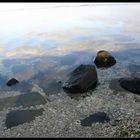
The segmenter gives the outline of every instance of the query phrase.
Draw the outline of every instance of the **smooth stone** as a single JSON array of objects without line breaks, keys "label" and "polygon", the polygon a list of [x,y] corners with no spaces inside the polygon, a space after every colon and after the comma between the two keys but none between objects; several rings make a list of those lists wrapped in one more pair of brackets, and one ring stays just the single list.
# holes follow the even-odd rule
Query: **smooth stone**
[{"label": "smooth stone", "polygon": [[20,94],[22,95],[12,96],[0,99],[0,111],[4,109],[2,108],[15,107],[20,107],[18,106],[29,107],[31,106],[45,104],[46,102],[46,101],[43,96],[38,93],[32,92],[34,93]]},{"label": "smooth stone", "polygon": [[79,66],[69,74],[67,79],[63,84],[62,86],[63,90],[69,93],[80,93],[87,92],[89,90],[96,88],[98,80],[97,76],[97,72],[96,71],[95,66],[91,65],[81,65]]},{"label": "smooth stone", "polygon": [[102,112],[98,112],[94,114],[93,114],[86,118],[82,120],[81,121],[81,125],[84,126],[92,126],[93,123],[98,123],[96,122],[100,123],[103,123],[111,121],[110,120],[110,119],[107,115],[106,113]]},{"label": "smooth stone", "polygon": [[96,63],[97,68],[107,68],[113,66],[116,62],[115,58],[107,51],[103,50],[102,50],[98,52],[96,57],[94,61],[95,65]]},{"label": "smooth stone", "polygon": [[19,126],[17,125],[22,124],[28,122],[28,123],[34,120],[36,116],[38,116],[42,115],[42,114],[44,110],[45,109],[40,108],[42,109],[32,110],[18,110],[9,112],[6,116],[6,119],[5,124],[7,128],[12,128],[10,127]]},{"label": "smooth stone", "polygon": [[11,86],[16,84],[20,82],[14,78],[10,79],[6,84],[7,86]]},{"label": "smooth stone", "polygon": [[36,105],[45,104],[46,102],[46,101],[43,96],[38,93],[34,92],[27,94],[23,94],[19,96],[18,97],[16,101],[16,106],[19,106],[28,107]]},{"label": "smooth stone", "polygon": [[119,81],[120,84],[122,88],[123,88],[131,92],[136,94],[140,94],[140,78],[121,78]]}]

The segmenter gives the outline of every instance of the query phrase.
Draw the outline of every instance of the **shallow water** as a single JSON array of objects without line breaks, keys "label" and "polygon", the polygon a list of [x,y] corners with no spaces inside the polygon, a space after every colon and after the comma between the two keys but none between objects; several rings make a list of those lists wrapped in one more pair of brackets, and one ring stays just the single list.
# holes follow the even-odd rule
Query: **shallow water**
[{"label": "shallow water", "polygon": [[[44,9],[20,10],[19,12],[13,11],[0,11],[0,17],[1,21],[0,26],[1,27],[0,34],[0,55],[0,92],[1,90],[0,97],[4,92],[13,91],[20,91],[21,93],[27,93],[32,92],[33,86],[38,85],[46,95],[57,94],[62,91],[61,84],[65,79],[68,73],[81,64],[94,64],[93,61],[98,50],[108,50],[116,58],[117,62],[114,66],[106,70],[97,70],[100,82],[99,86],[104,82],[106,83],[111,76],[103,75],[103,73],[108,74],[107,71],[112,75],[113,79],[109,79],[110,83],[110,88],[116,93],[117,86],[115,87],[115,80],[120,76],[133,76],[134,71],[136,77],[139,72],[140,60],[140,29],[139,24],[140,4],[123,4],[121,5],[106,5],[94,6],[64,7]],[[6,87],[6,82],[12,78],[16,78],[20,83],[11,87]],[[11,92],[9,96],[13,96]],[[120,75],[118,74],[120,70]]]}]

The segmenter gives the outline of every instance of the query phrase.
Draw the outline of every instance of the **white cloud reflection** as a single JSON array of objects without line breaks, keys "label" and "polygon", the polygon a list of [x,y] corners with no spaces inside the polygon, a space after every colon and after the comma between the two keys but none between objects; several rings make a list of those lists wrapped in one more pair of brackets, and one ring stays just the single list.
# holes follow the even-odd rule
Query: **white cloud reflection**
[{"label": "white cloud reflection", "polygon": [[43,53],[42,48],[42,46],[36,46],[32,48],[31,48],[27,46],[21,46],[23,47],[19,47],[14,49],[7,52],[6,51],[6,55],[5,53],[6,57],[13,57],[14,56],[23,58],[28,57],[39,56]]},{"label": "white cloud reflection", "polygon": [[[51,8],[45,9],[45,6],[52,7],[58,4],[50,5],[46,4],[40,5],[33,4],[31,9],[31,4],[27,4],[23,5],[15,4],[15,8],[19,6],[19,11],[13,11],[14,7],[7,12],[1,11],[6,9],[3,8],[0,12],[0,20],[1,18],[0,27],[0,40],[6,44],[5,46],[0,48],[0,53],[2,53],[7,57],[19,57],[23,58],[27,57],[40,56],[45,54],[50,55],[63,55],[69,53],[73,51],[83,51],[88,50],[97,51],[101,49],[116,51],[125,49],[120,45],[114,45],[117,43],[125,43],[122,41],[117,41],[112,37],[110,33],[113,33],[119,35],[127,34],[131,34],[135,36],[140,37],[140,29],[139,25],[140,19],[139,20],[140,10],[140,4],[122,4],[112,6],[110,5],[93,6],[81,7],[72,7]],[[11,44],[7,44],[10,40],[14,40],[18,35],[24,44],[21,44],[12,49],[5,52],[6,48],[10,48]],[[45,43],[49,40],[55,40],[59,42],[52,48],[48,48],[45,52],[43,43]],[[34,38],[42,41],[35,44],[31,47],[26,43],[28,37],[28,40]],[[73,38],[80,36],[86,36],[88,40],[73,40]],[[91,37],[93,33],[93,38]],[[10,9],[10,3],[9,6]],[[8,4],[7,7],[8,10]]]}]

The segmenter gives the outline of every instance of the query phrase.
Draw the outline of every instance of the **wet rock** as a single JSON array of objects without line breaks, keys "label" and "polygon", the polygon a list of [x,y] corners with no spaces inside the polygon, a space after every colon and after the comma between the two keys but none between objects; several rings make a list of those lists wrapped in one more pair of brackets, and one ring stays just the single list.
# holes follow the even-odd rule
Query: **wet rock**
[{"label": "wet rock", "polygon": [[46,102],[46,100],[38,93],[32,92],[34,93],[20,94],[22,95],[12,96],[0,99],[0,111],[4,109],[2,108],[15,107],[20,107],[18,106],[29,107],[31,106],[45,104]]},{"label": "wet rock", "polygon": [[136,94],[140,94],[140,78],[121,78],[119,81],[120,84],[122,88],[123,88],[131,92]]},{"label": "wet rock", "polygon": [[73,71],[68,75],[68,79],[66,80],[62,86],[64,90],[65,91],[69,93],[82,93],[95,88],[97,84],[98,81],[97,74],[95,67],[96,66],[90,65],[81,65],[79,66]]},{"label": "wet rock", "polygon": [[96,63],[97,68],[107,68],[113,66],[116,62],[115,58],[108,52],[104,50],[102,50],[98,52],[96,57],[94,61],[95,65]]},{"label": "wet rock", "polygon": [[39,94],[40,93],[32,92],[34,93],[24,94],[23,94],[19,96],[18,97],[16,101],[16,106],[19,106],[28,107],[36,105],[45,104],[46,102],[47,101],[43,98],[44,97]]},{"label": "wet rock", "polygon": [[6,120],[5,124],[7,128],[10,128],[18,125],[21,124],[28,122],[30,122],[34,120],[36,116],[42,115],[43,111],[45,110],[43,109],[39,109],[35,110],[18,110],[9,112],[6,116]]},{"label": "wet rock", "polygon": [[12,97],[8,97],[0,99],[0,111],[4,109],[5,108],[11,107],[15,107],[16,105],[15,106],[16,100],[16,96],[10,96]]},{"label": "wet rock", "polygon": [[107,115],[106,113],[102,112],[98,112],[94,114],[93,114],[86,118],[82,120],[81,121],[81,125],[84,126],[92,126],[93,123],[98,123],[96,122],[100,123],[103,123],[111,121],[110,120],[110,119]]},{"label": "wet rock", "polygon": [[10,79],[6,84],[7,86],[11,86],[16,84],[20,82],[14,78]]}]

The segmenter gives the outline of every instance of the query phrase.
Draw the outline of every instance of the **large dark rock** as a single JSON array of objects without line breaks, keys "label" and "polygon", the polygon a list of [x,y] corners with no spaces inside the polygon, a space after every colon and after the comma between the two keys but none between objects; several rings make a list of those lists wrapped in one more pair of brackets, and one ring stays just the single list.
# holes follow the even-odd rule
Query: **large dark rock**
[{"label": "large dark rock", "polygon": [[20,82],[14,78],[10,79],[6,84],[7,86],[11,86],[16,84]]},{"label": "large dark rock", "polygon": [[116,62],[115,58],[108,52],[104,50],[102,50],[98,52],[96,57],[94,61],[95,65],[96,63],[97,68],[107,68],[113,66]]},{"label": "large dark rock", "polygon": [[65,91],[69,93],[82,93],[95,88],[97,84],[98,81],[97,74],[95,67],[96,66],[90,65],[81,65],[78,67],[68,75],[68,80],[66,80],[62,86],[64,90]]},{"label": "large dark rock", "polygon": [[119,82],[121,86],[122,87],[127,90],[131,92],[136,94],[140,94],[140,78],[121,78],[119,81]]}]

